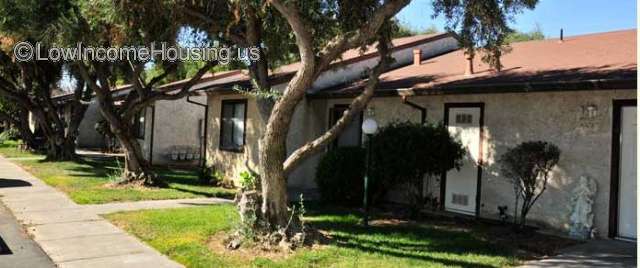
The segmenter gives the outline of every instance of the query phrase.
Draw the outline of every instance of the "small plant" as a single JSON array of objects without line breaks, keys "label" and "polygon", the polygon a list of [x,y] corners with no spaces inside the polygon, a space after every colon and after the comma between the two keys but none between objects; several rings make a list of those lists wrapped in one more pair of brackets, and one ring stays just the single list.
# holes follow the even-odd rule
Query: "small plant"
[{"label": "small plant", "polygon": [[[511,180],[514,187],[515,199],[514,223],[521,229],[525,227],[526,217],[531,208],[546,189],[552,168],[559,162],[560,150],[556,145],[542,141],[523,142],[515,147],[510,149],[501,157],[499,161],[503,175]],[[518,204],[521,197],[522,203],[519,217],[518,214]]]},{"label": "small plant", "polygon": [[113,169],[114,170],[107,171],[107,176],[108,180],[115,184],[122,180],[123,176],[124,169],[121,166],[120,162],[118,158],[115,158],[116,162],[117,168]]},{"label": "small plant", "polygon": [[200,169],[198,176],[201,183],[203,184],[215,186],[220,186],[223,184],[224,180],[224,174],[220,171],[214,166],[209,166],[211,167],[204,167]]},{"label": "small plant", "polygon": [[257,183],[257,176],[249,171],[245,170],[239,173],[240,180],[239,181],[242,189],[245,190],[252,190],[256,189]]}]

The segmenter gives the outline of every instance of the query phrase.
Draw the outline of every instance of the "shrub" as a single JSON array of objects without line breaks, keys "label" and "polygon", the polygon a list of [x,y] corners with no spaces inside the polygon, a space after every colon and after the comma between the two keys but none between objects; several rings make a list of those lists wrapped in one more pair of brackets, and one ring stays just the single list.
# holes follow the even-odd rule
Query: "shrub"
[{"label": "shrub", "polygon": [[214,186],[222,186],[224,181],[224,176],[215,166],[211,166],[209,167],[205,167],[201,168],[198,175],[201,182],[201,183]]},{"label": "shrub", "polygon": [[372,201],[380,200],[388,190],[398,185],[407,185],[408,196],[413,216],[417,216],[425,201],[422,192],[422,183],[425,175],[430,176],[438,175],[451,169],[459,167],[465,152],[461,144],[453,138],[443,124],[421,124],[409,122],[395,122],[384,127],[372,137],[372,160],[371,173],[374,192],[372,197]]},{"label": "shrub", "polygon": [[328,151],[322,158],[316,170],[316,182],[323,202],[345,205],[357,205],[362,203],[363,197],[363,185],[365,152],[363,148],[357,147],[340,147]]},{"label": "shrub", "polygon": [[[559,161],[560,151],[556,145],[542,141],[531,141],[522,143],[513,148],[509,149],[500,159],[501,170],[504,176],[510,179],[514,186],[515,200],[514,222],[521,228],[525,227],[526,217],[530,209],[546,189],[550,173],[552,169]],[[520,213],[520,217],[518,217],[518,204],[520,197],[523,200]]]},{"label": "shrub", "polygon": [[20,138],[20,134],[18,130],[14,128],[10,128],[0,133],[0,145],[8,140],[19,140]]}]

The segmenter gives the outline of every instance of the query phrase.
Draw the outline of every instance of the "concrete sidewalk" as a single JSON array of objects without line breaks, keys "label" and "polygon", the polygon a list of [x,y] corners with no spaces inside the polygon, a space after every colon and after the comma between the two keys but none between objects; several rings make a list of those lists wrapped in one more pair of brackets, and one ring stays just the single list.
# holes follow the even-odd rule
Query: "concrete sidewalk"
[{"label": "concrete sidewalk", "polygon": [[[120,205],[97,207],[77,205],[62,193],[42,182],[5,158],[0,157],[0,184],[0,199],[19,221],[27,227],[28,232],[55,264],[62,267],[183,267],[108,222],[98,215],[101,213],[116,211],[117,206],[133,208],[139,208],[133,205]],[[148,202],[146,206],[150,208]]]},{"label": "concrete sidewalk", "polygon": [[45,253],[29,236],[7,208],[0,204],[0,268],[51,268],[55,267],[54,263]]},{"label": "concrete sidewalk", "polygon": [[586,243],[563,249],[558,255],[540,260],[529,261],[521,268],[563,267],[561,268],[586,267],[636,267],[637,257],[636,246],[636,242],[626,242],[614,240],[591,240]]}]

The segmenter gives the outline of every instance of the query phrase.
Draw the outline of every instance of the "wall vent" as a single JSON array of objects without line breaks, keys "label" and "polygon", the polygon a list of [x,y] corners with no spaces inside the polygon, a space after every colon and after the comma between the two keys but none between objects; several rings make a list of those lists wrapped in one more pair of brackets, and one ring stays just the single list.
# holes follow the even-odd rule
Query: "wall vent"
[{"label": "wall vent", "polygon": [[463,206],[467,206],[468,204],[468,195],[452,193],[452,204],[460,205]]},{"label": "wall vent", "polygon": [[456,118],[455,119],[456,123],[463,124],[471,124],[473,120],[473,118],[472,114],[466,114],[460,113],[462,114],[456,114]]}]

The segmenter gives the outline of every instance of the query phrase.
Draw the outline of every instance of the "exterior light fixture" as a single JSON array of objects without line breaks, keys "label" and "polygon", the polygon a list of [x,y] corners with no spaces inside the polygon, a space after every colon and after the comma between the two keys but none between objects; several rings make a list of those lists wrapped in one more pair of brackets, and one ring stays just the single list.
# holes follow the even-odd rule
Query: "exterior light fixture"
[{"label": "exterior light fixture", "polygon": [[371,164],[371,143],[372,135],[376,133],[378,129],[378,125],[373,116],[373,109],[367,110],[368,116],[362,123],[362,132],[366,135],[367,141],[367,149],[365,173],[364,182],[364,190],[363,205],[364,209],[363,222],[364,226],[368,226],[369,210],[368,195],[369,172]]}]

